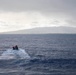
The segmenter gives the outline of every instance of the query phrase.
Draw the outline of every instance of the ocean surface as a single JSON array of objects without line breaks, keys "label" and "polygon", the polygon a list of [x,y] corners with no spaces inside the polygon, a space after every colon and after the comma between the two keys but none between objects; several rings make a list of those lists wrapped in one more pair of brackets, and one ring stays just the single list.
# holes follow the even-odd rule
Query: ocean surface
[{"label": "ocean surface", "polygon": [[35,35],[37,34],[33,35],[15,35],[17,34],[13,35],[14,34],[10,35],[2,35],[1,33],[0,38],[0,57],[1,55],[4,51],[5,51],[10,48],[12,48],[12,46],[16,45],[20,46],[18,47],[26,50],[25,51],[29,54],[31,58],[30,60],[22,59],[4,60],[0,60],[0,75],[76,75],[76,34],[41,34]]}]

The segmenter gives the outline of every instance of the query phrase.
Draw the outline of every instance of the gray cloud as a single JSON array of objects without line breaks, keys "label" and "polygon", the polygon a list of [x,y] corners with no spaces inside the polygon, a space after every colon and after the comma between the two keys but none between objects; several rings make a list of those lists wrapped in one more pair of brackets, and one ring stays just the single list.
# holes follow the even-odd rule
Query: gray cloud
[{"label": "gray cloud", "polygon": [[58,15],[56,16],[65,15],[65,18],[69,17],[67,18],[69,18],[67,22],[67,19],[66,22],[70,24],[74,24],[75,26],[76,22],[75,24],[76,18],[76,0],[0,0],[0,10],[2,11],[6,11],[10,12],[8,11],[13,12],[19,12],[34,11],[38,11],[44,14],[49,15],[53,14],[54,15],[55,13],[55,16]]},{"label": "gray cloud", "polygon": [[40,11],[51,12],[70,12],[68,13],[74,12],[72,13],[76,12],[75,8],[76,6],[76,0],[0,0],[0,10],[4,10],[8,11],[6,10],[11,11],[24,11],[31,10],[35,10],[38,11],[36,10]]}]

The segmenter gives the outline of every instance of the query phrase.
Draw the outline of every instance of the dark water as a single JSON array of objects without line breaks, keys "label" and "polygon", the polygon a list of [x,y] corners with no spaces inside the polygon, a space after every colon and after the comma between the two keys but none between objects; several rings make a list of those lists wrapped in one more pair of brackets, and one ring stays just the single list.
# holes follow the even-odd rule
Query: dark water
[{"label": "dark water", "polygon": [[74,34],[48,34],[46,35],[0,35],[0,54],[2,53],[7,49],[12,47],[12,46],[17,44],[19,47],[25,49],[27,53],[31,56],[31,60],[18,60],[20,59],[12,60],[0,60],[0,75],[76,75],[76,35]]}]

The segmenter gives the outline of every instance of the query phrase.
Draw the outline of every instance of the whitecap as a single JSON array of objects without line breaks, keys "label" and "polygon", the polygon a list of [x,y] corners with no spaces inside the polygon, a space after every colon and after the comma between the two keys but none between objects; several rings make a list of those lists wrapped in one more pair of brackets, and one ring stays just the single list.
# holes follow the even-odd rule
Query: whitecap
[{"label": "whitecap", "polygon": [[20,49],[18,50],[9,49],[5,51],[1,54],[0,59],[30,59],[30,57],[28,53],[23,49],[18,48]]}]

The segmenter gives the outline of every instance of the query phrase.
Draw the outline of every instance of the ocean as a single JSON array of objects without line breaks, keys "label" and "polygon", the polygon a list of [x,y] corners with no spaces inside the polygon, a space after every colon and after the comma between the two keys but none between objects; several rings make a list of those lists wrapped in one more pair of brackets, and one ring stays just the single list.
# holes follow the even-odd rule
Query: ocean
[{"label": "ocean", "polygon": [[2,53],[8,49],[13,47],[14,45],[18,45],[20,49],[21,48],[26,50],[25,51],[29,54],[31,58],[30,60],[22,59],[5,60],[0,60],[0,75],[76,75],[76,34],[25,34],[27,35],[21,34],[0,34],[0,57]]}]

